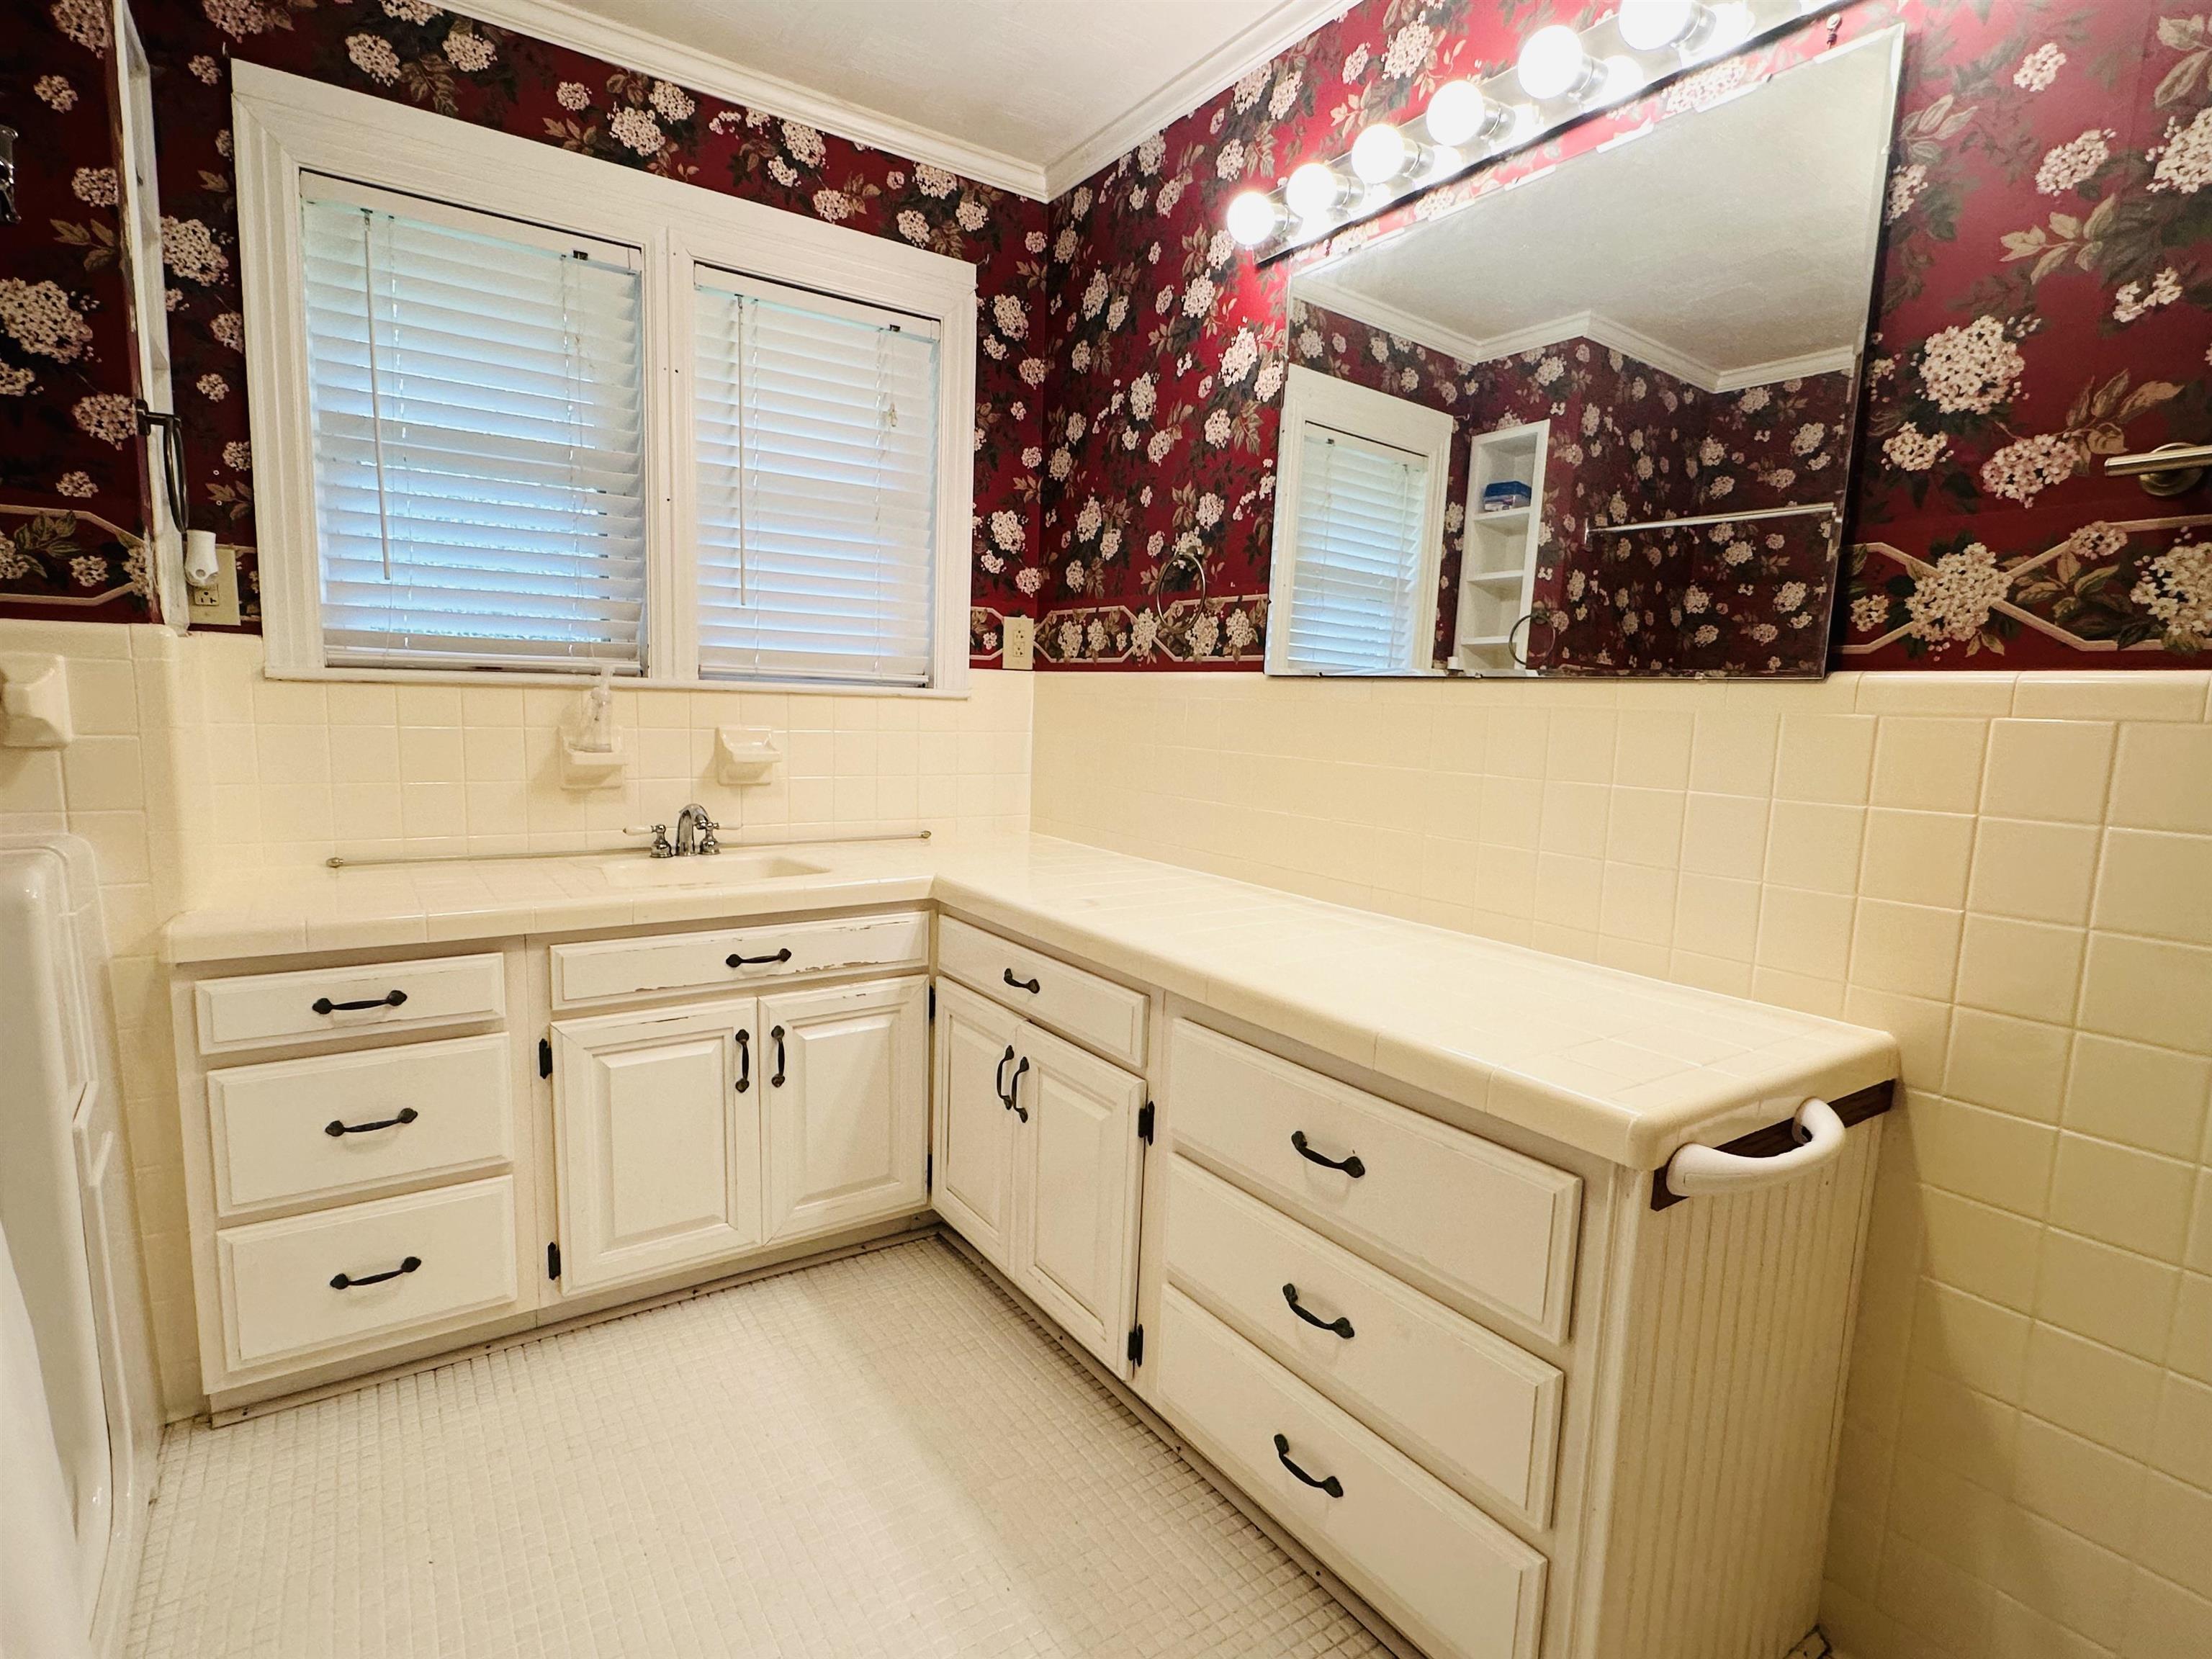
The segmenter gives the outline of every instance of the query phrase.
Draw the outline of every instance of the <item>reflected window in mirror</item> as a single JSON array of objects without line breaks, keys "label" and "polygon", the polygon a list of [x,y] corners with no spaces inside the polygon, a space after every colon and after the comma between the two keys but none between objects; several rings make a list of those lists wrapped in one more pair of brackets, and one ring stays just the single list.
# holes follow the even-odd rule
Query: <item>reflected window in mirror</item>
[{"label": "reflected window in mirror", "polygon": [[1636,135],[1486,192],[1448,194],[1404,226],[1362,242],[1355,234],[1292,275],[1285,326],[1291,361],[1311,376],[1426,409],[1454,427],[1436,549],[1429,656],[1400,672],[1817,677],[1826,669],[1896,82],[1899,38],[1893,29],[1818,56],[1704,106],[1667,109]]},{"label": "reflected window in mirror", "polygon": [[1405,674],[1426,671],[1430,663],[1455,424],[1447,414],[1370,387],[1293,367],[1285,392],[1273,574],[1269,668],[1285,674]]}]

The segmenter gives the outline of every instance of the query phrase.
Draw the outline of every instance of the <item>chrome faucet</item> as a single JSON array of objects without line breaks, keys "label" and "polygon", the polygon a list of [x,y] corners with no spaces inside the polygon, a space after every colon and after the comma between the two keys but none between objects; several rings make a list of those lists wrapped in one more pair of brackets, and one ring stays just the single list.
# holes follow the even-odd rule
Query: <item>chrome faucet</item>
[{"label": "chrome faucet", "polygon": [[720,826],[711,819],[703,805],[696,803],[684,805],[678,817],[672,856],[717,854],[721,850],[714,833]]}]

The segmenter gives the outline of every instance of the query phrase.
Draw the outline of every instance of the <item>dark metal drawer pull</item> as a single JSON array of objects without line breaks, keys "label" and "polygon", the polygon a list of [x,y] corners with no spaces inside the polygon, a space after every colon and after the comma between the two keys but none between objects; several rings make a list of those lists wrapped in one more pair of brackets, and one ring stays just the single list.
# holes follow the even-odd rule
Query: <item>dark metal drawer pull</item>
[{"label": "dark metal drawer pull", "polygon": [[1026,980],[1016,979],[1010,968],[1003,970],[1004,982],[1011,988],[1022,989],[1035,994],[1041,991],[1040,982],[1035,976]]},{"label": "dark metal drawer pull", "polygon": [[772,1029],[771,1036],[775,1044],[775,1069],[769,1080],[772,1087],[782,1087],[786,1080],[785,1027],[778,1025]]},{"label": "dark metal drawer pull", "polygon": [[355,1133],[362,1133],[412,1123],[419,1115],[416,1109],[410,1107],[403,1109],[392,1118],[350,1126],[336,1118],[325,1127],[325,1133],[333,1138]]},{"label": "dark metal drawer pull", "polygon": [[1282,1287],[1282,1292],[1290,1309],[1300,1320],[1317,1328],[1330,1331],[1340,1338],[1350,1340],[1354,1335],[1354,1328],[1347,1317],[1340,1316],[1330,1321],[1324,1321],[1303,1307],[1298,1301],[1296,1285],[1286,1282]]},{"label": "dark metal drawer pull", "polygon": [[1334,1475],[1316,1479],[1298,1466],[1289,1455],[1290,1443],[1285,1437],[1279,1433],[1273,1436],[1273,1443],[1279,1461],[1284,1468],[1306,1486],[1322,1491],[1332,1498],[1342,1498],[1344,1491],[1341,1482]]},{"label": "dark metal drawer pull", "polygon": [[1332,1159],[1311,1150],[1303,1131],[1294,1131],[1291,1137],[1291,1144],[1302,1158],[1316,1164],[1340,1170],[1355,1179],[1364,1176],[1365,1170],[1364,1162],[1355,1154],[1349,1155],[1341,1160]]},{"label": "dark metal drawer pull", "polygon": [[357,1278],[350,1277],[342,1271],[329,1281],[331,1288],[340,1290],[377,1284],[416,1271],[422,1265],[420,1257],[408,1255],[396,1268],[382,1273]]},{"label": "dark metal drawer pull", "polygon": [[750,1090],[750,1058],[748,1031],[740,1030],[734,1033],[734,1039],[738,1046],[740,1071],[735,1086],[736,1091],[742,1093]]},{"label": "dark metal drawer pull", "polygon": [[787,963],[792,957],[793,951],[787,946],[774,954],[750,957],[734,952],[726,958],[726,965],[732,969],[748,965]]},{"label": "dark metal drawer pull", "polygon": [[396,988],[380,997],[353,1001],[336,1002],[326,997],[319,998],[311,1006],[311,1011],[319,1015],[328,1015],[335,1012],[350,1012],[365,1010],[380,1006],[398,1007],[408,1000],[405,991]]}]

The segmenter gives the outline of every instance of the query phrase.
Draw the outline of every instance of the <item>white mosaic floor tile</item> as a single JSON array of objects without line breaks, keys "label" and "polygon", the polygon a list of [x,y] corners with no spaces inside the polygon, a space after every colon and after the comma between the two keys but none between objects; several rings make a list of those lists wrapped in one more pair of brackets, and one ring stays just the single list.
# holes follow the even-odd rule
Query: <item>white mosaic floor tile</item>
[{"label": "white mosaic floor tile", "polygon": [[129,1650],[133,1659],[674,1659],[686,1655],[1039,1659],[1078,1656],[1384,1656],[1378,1644],[977,1272],[944,1243],[927,1241],[769,1279],[484,1356],[221,1430],[180,1426],[167,1437]]}]

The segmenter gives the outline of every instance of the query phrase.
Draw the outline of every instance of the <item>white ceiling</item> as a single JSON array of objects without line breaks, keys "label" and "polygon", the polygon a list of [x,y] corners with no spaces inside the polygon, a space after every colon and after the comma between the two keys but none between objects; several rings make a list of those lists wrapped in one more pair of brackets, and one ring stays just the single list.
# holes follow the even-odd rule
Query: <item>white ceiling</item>
[{"label": "white ceiling", "polygon": [[1890,127],[1890,72],[1887,51],[1858,47],[1821,58],[1715,108],[1668,118],[1632,141],[1583,157],[1294,281],[1297,295],[1475,362],[1583,333],[1713,391],[1849,364],[1866,324]]},{"label": "white ceiling", "polygon": [[690,86],[1042,199],[1060,193],[1346,8],[1352,0],[461,0],[468,12]]}]

